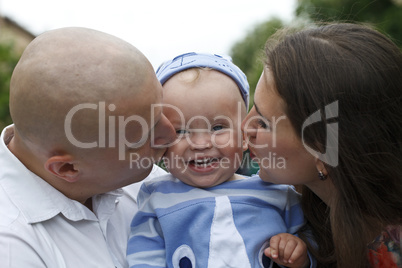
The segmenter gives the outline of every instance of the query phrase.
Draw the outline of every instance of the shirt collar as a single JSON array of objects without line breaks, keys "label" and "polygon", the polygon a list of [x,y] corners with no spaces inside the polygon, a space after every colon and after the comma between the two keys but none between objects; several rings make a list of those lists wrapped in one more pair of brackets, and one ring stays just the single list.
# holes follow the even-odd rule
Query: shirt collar
[{"label": "shirt collar", "polygon": [[[70,199],[35,174],[30,171],[11,153],[7,147],[8,143],[14,134],[14,130],[13,126],[9,126],[1,133],[0,150],[0,165],[2,169],[0,172],[0,186],[8,193],[9,197],[18,208],[28,223],[35,223],[45,221],[50,219],[61,213],[67,218],[72,221],[87,220],[97,221],[98,219],[95,214],[82,204],[77,201]],[[117,198],[122,194],[120,189],[115,191],[97,196],[97,199],[101,199],[105,202],[110,204],[107,208],[109,215],[113,212]],[[100,212],[104,213],[103,208]]]}]

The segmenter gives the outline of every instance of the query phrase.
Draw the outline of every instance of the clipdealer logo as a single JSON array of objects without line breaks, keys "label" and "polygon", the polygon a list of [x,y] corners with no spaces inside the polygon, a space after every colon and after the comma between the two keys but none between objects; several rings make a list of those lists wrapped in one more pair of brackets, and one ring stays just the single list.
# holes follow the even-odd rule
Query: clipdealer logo
[{"label": "clipdealer logo", "polygon": [[[322,110],[317,110],[305,120],[302,126],[302,141],[305,148],[309,153],[317,157],[322,161],[331,166],[335,167],[339,164],[338,147],[338,122],[328,123],[326,126],[326,138],[325,153],[319,152],[313,149],[304,142],[304,132],[305,128],[317,122],[322,121]],[[326,121],[327,120],[333,121],[332,120],[338,117],[338,113],[339,109],[338,105],[338,101],[334,102],[325,106],[324,113]]]},{"label": "clipdealer logo", "polygon": [[[125,160],[125,152],[126,148],[138,148],[144,145],[149,137],[145,134],[149,132],[149,127],[145,119],[137,115],[132,115],[128,117],[121,116],[117,116],[118,132],[115,131],[116,121],[116,116],[108,116],[109,125],[107,129],[106,123],[106,110],[113,111],[116,109],[116,105],[110,104],[107,108],[105,102],[99,102],[99,104],[89,103],[80,104],[73,107],[66,116],[64,123],[64,128],[66,136],[70,143],[77,147],[86,149],[93,148],[103,148],[107,147],[112,148],[116,147],[115,137],[118,136],[118,140],[119,160]],[[72,132],[72,121],[75,114],[79,111],[85,109],[98,110],[98,117],[99,121],[98,132],[99,134],[98,141],[88,142],[84,142],[77,140],[77,139]],[[126,126],[131,122],[136,122],[140,124],[142,132],[141,139],[135,142],[128,142],[126,135]],[[106,130],[109,129],[109,138],[106,142]]]},{"label": "clipdealer logo", "polygon": [[[171,109],[175,111],[180,119],[182,128],[190,131],[193,133],[209,133],[212,128],[212,124],[209,119],[203,116],[196,116],[185,122],[184,115],[178,107],[168,104],[152,104],[150,108],[151,110],[151,120],[149,123],[142,117],[138,115],[132,115],[127,117],[111,115],[107,116],[108,111],[112,112],[116,110],[116,105],[110,104],[106,106],[106,102],[99,102],[98,104],[94,103],[85,103],[76,105],[68,112],[64,121],[64,129],[66,136],[70,143],[79,148],[87,149],[94,148],[118,148],[119,160],[125,160],[126,156],[126,149],[129,148],[133,149],[142,147],[150,138],[150,146],[153,148],[166,148],[174,145],[179,142],[179,138],[167,144],[159,145],[155,144],[155,129],[151,126],[155,126],[155,110],[162,107]],[[89,110],[96,110],[98,114],[98,139],[93,141],[87,142],[80,141],[74,134],[72,130],[72,123],[77,113],[83,110]],[[233,147],[242,143],[242,135],[238,135],[237,142],[233,139],[234,131],[241,133],[240,122],[235,126],[230,117],[221,115],[217,115],[213,120],[219,120],[226,123],[230,127],[226,130],[230,136],[227,142],[223,144],[217,143],[215,135],[211,135],[211,142],[215,148],[223,148],[228,146]],[[139,125],[138,130],[141,133],[141,137],[138,141],[132,142],[128,141],[126,135],[126,128],[128,124],[134,122]],[[191,128],[192,121],[203,122],[207,127],[198,129]],[[239,102],[237,108],[238,118],[241,118],[241,102]],[[187,140],[189,144],[196,146],[188,135],[182,136]]]},{"label": "clipdealer logo", "polygon": [[[155,133],[151,132],[151,137],[148,134],[150,129],[145,119],[137,115],[132,115],[127,117],[121,116],[110,116],[106,117],[106,111],[115,111],[116,107],[113,103],[107,106],[104,101],[97,104],[93,103],[85,103],[77,105],[70,110],[67,115],[64,124],[66,136],[70,143],[80,148],[93,148],[97,147],[101,148],[108,147],[113,148],[118,147],[119,155],[119,160],[125,160],[126,154],[125,155],[126,148],[139,148],[145,144],[150,137],[151,139],[151,146],[156,147],[153,143]],[[339,161],[338,156],[338,122],[333,122],[338,116],[338,101],[336,101],[326,106],[323,114],[321,110],[318,110],[309,116],[304,122],[302,126],[302,141],[303,145],[308,152],[329,165],[336,167]],[[99,134],[98,141],[86,142],[79,141],[74,135],[71,127],[73,118],[76,113],[85,109],[98,110],[99,127]],[[325,120],[333,121],[326,125],[326,136],[325,153],[318,152],[304,142],[304,130],[309,126],[317,122],[321,121],[325,114]],[[126,127],[130,122],[135,122],[139,124],[142,132],[141,139],[135,142],[129,142],[126,137],[125,131]],[[272,129],[268,130],[273,132],[272,147],[276,147],[276,124],[286,117],[281,117],[273,122]],[[152,120],[151,125],[153,125],[154,109],[161,106],[168,106],[167,104],[157,104],[151,107]],[[174,108],[179,115],[184,125],[184,117],[181,111],[175,106],[169,106],[169,108]],[[214,146],[222,147],[227,146],[233,146],[233,144],[214,144]],[[176,140],[167,145],[159,146],[160,147],[165,147],[173,145],[179,141]],[[252,145],[266,148],[268,144]],[[106,130],[109,129],[108,139],[106,142]],[[273,156],[269,155],[269,159],[279,157],[274,154]],[[118,143],[116,146],[116,135],[118,139]],[[285,167],[284,163],[276,161]],[[225,119],[230,122],[230,117]],[[188,124],[184,127],[189,128]],[[198,131],[193,129],[194,133]],[[118,127],[116,132],[115,126]]]}]

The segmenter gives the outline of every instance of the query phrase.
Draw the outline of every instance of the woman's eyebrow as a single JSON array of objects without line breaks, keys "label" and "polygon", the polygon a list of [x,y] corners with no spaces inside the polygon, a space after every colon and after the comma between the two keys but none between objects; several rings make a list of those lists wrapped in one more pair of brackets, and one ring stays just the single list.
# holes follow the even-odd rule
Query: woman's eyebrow
[{"label": "woman's eyebrow", "polygon": [[265,116],[263,116],[258,107],[254,102],[254,106],[255,108],[257,113],[263,118],[269,121]]},{"label": "woman's eyebrow", "polygon": [[[273,121],[264,116],[260,111],[257,105],[254,103],[254,106],[256,111],[261,118],[265,121],[270,124],[272,124]],[[275,120],[275,117],[271,118],[271,119]]]},{"label": "woman's eyebrow", "polygon": [[257,112],[261,117],[262,115],[257,105],[254,103],[254,106]]}]

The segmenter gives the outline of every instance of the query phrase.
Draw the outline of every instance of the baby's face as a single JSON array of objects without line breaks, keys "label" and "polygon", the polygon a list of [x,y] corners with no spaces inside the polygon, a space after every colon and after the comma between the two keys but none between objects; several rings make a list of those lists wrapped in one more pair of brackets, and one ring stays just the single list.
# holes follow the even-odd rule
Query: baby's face
[{"label": "baby's face", "polygon": [[245,106],[237,85],[231,78],[222,73],[212,70],[200,70],[199,76],[195,79],[198,71],[190,70],[175,75],[164,84],[164,113],[171,122],[177,133],[177,140],[166,152],[164,160],[167,167],[172,174],[185,183],[196,187],[205,188],[214,186],[226,181],[234,179],[234,174],[240,165],[242,158],[242,154],[246,147],[241,130],[241,123],[246,113]]}]

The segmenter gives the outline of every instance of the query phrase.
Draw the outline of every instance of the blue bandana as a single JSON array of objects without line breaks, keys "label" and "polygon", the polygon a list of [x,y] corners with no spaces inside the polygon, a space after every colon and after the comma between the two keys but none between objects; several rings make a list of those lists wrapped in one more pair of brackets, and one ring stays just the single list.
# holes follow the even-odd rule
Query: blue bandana
[{"label": "blue bandana", "polygon": [[221,72],[229,76],[235,81],[239,88],[247,109],[249,105],[249,86],[246,75],[235,65],[232,63],[231,59],[218,55],[214,54],[210,54],[190,52],[190,53],[183,54],[176,57],[172,60],[167,61],[160,66],[159,67],[156,72],[157,77],[162,85],[171,77],[175,74],[190,68],[203,67],[207,67]]}]

